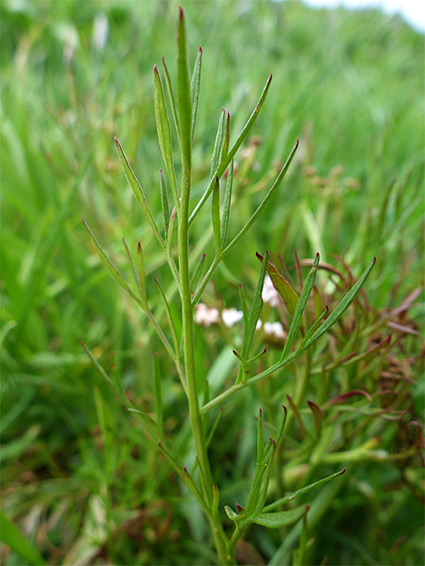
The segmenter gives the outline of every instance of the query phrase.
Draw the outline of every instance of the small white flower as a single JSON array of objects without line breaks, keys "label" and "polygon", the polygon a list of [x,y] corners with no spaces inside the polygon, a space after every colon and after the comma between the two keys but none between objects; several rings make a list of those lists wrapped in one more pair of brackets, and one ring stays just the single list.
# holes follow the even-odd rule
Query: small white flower
[{"label": "small white flower", "polygon": [[273,337],[280,340],[285,338],[285,333],[282,324],[279,322],[269,323],[271,322],[265,322],[264,327],[264,331],[267,336]]},{"label": "small white flower", "polygon": [[200,302],[196,307],[194,320],[196,324],[208,327],[214,324],[219,322],[220,318],[218,309],[214,308],[210,308],[206,305]]},{"label": "small white flower", "polygon": [[262,320],[260,319],[257,321],[256,328],[257,331],[261,329],[262,325]]},{"label": "small white flower", "polygon": [[222,315],[222,319],[225,325],[230,328],[230,327],[234,326],[237,322],[243,318],[243,312],[239,311],[234,308],[229,308],[231,309],[224,309],[221,314]]},{"label": "small white flower", "polygon": [[273,307],[277,307],[279,304],[279,295],[273,285],[272,281],[268,275],[266,275],[262,292],[262,298],[264,302],[269,304]]}]

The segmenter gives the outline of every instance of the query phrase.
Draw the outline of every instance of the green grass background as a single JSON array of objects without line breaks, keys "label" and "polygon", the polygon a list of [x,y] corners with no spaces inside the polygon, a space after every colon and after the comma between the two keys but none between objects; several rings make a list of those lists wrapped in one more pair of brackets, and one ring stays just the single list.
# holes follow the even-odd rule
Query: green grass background
[{"label": "green grass background", "polygon": [[[174,76],[177,3],[157,1],[2,1],[1,6],[1,166],[2,188],[1,286],[2,393],[2,486],[5,511],[36,544],[50,564],[114,563],[119,564],[165,564],[210,563],[214,559],[203,542],[206,529],[190,497],[181,498],[168,482],[167,470],[156,449],[141,433],[141,424],[127,414],[81,350],[82,339],[109,371],[112,351],[123,383],[136,404],[149,411],[152,405],[152,354],[160,347],[146,323],[103,268],[80,222],[83,216],[124,273],[129,272],[121,239],[124,235],[134,253],[138,239],[144,243],[148,274],[168,283],[167,269],[122,174],[112,138],[117,135],[143,184],[156,217],[161,218],[158,171],[162,164],[154,129],[152,67],[164,54]],[[237,204],[230,220],[233,234],[261,198],[265,178],[285,159],[296,139],[301,139],[297,157],[279,192],[255,228],[227,258],[206,298],[238,307],[237,282],[253,286],[259,270],[254,251],[268,249],[290,263],[294,246],[301,257],[311,257],[317,249],[327,262],[335,253],[345,258],[358,275],[375,255],[379,260],[366,289],[375,308],[395,307],[423,278],[424,182],[424,82],[423,35],[410,29],[399,17],[384,16],[377,11],[311,10],[299,2],[184,1],[193,63],[199,44],[204,53],[199,111],[195,138],[193,200],[204,191],[216,129],[222,106],[231,112],[233,135],[243,126],[270,72],[274,74],[270,93],[252,133],[262,140],[253,157],[257,166],[249,168],[247,155],[237,163],[248,181],[237,185]],[[319,549],[312,560],[327,556],[332,564],[418,564],[420,510],[399,495],[375,510],[349,490],[336,502],[327,524],[316,532]],[[185,446],[185,405],[175,379],[167,379],[168,426]],[[222,374],[229,361],[224,357],[211,366],[221,346],[205,337],[196,345],[200,376]],[[192,244],[211,258],[214,244],[203,237],[211,218],[207,209],[193,225]],[[372,528],[356,537],[342,521],[347,507],[353,510],[350,520],[377,527],[382,518],[387,539],[381,542]],[[108,19],[108,39],[103,49],[93,46],[93,23],[99,16]],[[236,436],[220,435],[213,450],[218,468],[221,456],[235,449]],[[232,408],[223,426],[241,431],[251,412]],[[413,538],[401,556],[382,548],[404,536]],[[372,468],[367,479],[377,492],[382,484],[379,468]],[[23,564],[15,552],[5,554],[5,564]],[[319,183],[310,182],[304,171],[314,166]],[[331,172],[336,165],[345,168],[341,178]],[[423,308],[415,307],[415,320],[423,320]],[[423,404],[423,388],[418,387],[416,403]],[[153,277],[147,282],[155,303]],[[228,484],[229,498],[239,488]],[[264,542],[263,554],[274,553]],[[248,438],[242,451],[251,450]]]}]

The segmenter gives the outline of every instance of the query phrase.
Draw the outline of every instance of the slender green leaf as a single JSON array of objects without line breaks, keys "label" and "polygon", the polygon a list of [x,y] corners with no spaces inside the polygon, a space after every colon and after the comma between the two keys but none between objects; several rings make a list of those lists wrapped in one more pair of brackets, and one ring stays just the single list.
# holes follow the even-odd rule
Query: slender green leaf
[{"label": "slender green leaf", "polygon": [[163,420],[162,388],[161,377],[160,370],[157,352],[154,355],[154,382],[155,404],[156,417],[159,434],[161,441],[164,437]]},{"label": "slender green leaf", "polygon": [[[267,272],[272,282],[275,289],[282,298],[291,316],[293,317],[298,303],[298,295],[289,282],[284,278],[273,264],[269,260],[267,263]],[[261,254],[257,253],[257,257],[262,263],[264,258]]]},{"label": "slender green leaf", "polygon": [[199,260],[196,267],[194,272],[191,278],[190,284],[190,288],[194,291],[197,285],[204,266],[206,254],[204,253]]},{"label": "slender green leaf", "polygon": [[260,407],[259,412],[257,431],[257,466],[262,466],[264,459],[264,447],[263,424],[263,417],[262,410]]},{"label": "slender green leaf", "polygon": [[192,493],[196,498],[206,514],[209,516],[210,514],[210,510],[201,493],[199,489],[194,482],[187,469],[185,465],[183,468],[183,478],[186,484]]},{"label": "slender green leaf", "polygon": [[230,141],[230,129],[231,117],[230,112],[227,112],[226,124],[224,137],[223,146],[222,150],[221,161],[224,161],[227,157],[229,149]]},{"label": "slender green leaf", "polygon": [[326,315],[329,309],[329,308],[327,304],[325,309],[307,332],[301,343],[300,347],[303,348],[305,344],[313,334],[320,325],[323,319]]},{"label": "slender green leaf", "polygon": [[180,141],[182,156],[182,163],[183,169],[190,170],[191,164],[192,121],[192,107],[190,89],[190,81],[187,54],[186,26],[183,8],[180,8],[178,35],[178,68],[177,91],[177,104],[180,128]]},{"label": "slender green leaf", "polygon": [[306,513],[306,506],[301,506],[294,509],[287,511],[272,513],[262,513],[254,518],[253,522],[259,525],[269,528],[280,528],[285,526],[289,526],[295,523],[301,519]]},{"label": "slender green leaf", "polygon": [[220,117],[217,131],[214,145],[212,158],[210,172],[210,178],[212,178],[219,166],[220,161],[220,157],[222,153],[223,144],[225,129],[225,125],[226,113],[223,107]]},{"label": "slender green leaf", "polygon": [[166,247],[169,252],[171,249],[173,234],[176,226],[177,220],[177,210],[175,206],[174,207],[171,213],[170,220],[168,228],[167,235]]},{"label": "slender green leaf", "polygon": [[170,448],[168,444],[163,441],[158,442],[158,446],[170,462],[179,477],[183,479],[183,475],[182,468],[178,460],[178,455],[174,454],[174,451]]},{"label": "slender green leaf", "polygon": [[264,509],[264,511],[268,512],[280,506],[285,504],[299,496],[309,492],[314,489],[345,473],[346,469],[346,467],[342,470],[306,486],[268,505]]},{"label": "slender green leaf", "polygon": [[122,240],[127,256],[129,260],[129,261],[136,284],[139,289],[140,286],[139,277],[134,264],[130,251],[124,237],[123,236]]},{"label": "slender green leaf", "polygon": [[249,314],[245,293],[242,284],[240,284],[239,287],[239,293],[241,304],[242,309],[244,316],[244,326],[248,324]]},{"label": "slender green leaf", "polygon": [[219,180],[216,176],[216,182],[214,188],[212,202],[212,220],[216,251],[216,255],[219,256],[222,248],[221,230],[220,217],[220,193]]},{"label": "slender green leaf", "polygon": [[282,439],[287,419],[287,409],[285,405],[281,405],[283,412],[278,431],[276,442],[276,446],[279,447],[279,445]]},{"label": "slender green leaf", "polygon": [[376,261],[375,257],[370,266],[365,271],[360,278],[343,298],[332,313],[304,345],[304,349],[306,349],[310,346],[324,334],[330,328],[338,321],[354,300],[374,266]]},{"label": "slender green leaf", "polygon": [[210,444],[217,428],[220,421],[222,417],[224,412],[223,408],[221,408],[221,409],[218,413],[209,432],[206,442],[208,448]]},{"label": "slender green leaf", "polygon": [[[242,357],[244,361],[248,359],[257,324],[263,305],[263,301],[261,296],[263,288],[266,271],[266,261],[262,266],[255,293],[252,303],[248,318],[248,324],[244,326],[244,332],[242,348]],[[247,377],[247,371],[243,371],[238,377],[237,383],[241,380],[244,382]],[[268,250],[265,253],[266,259],[268,256]]]},{"label": "slender green leaf", "polygon": [[224,197],[223,202],[221,224],[222,241],[222,245],[225,245],[228,230],[230,210],[232,194],[233,183],[234,163],[233,159],[229,166]]},{"label": "slender green leaf", "polygon": [[177,111],[175,99],[170,76],[166,62],[164,56],[162,56],[162,61],[164,69],[165,77],[167,86],[168,94],[170,99],[172,111],[173,116],[176,130],[180,137],[180,130]]},{"label": "slender green leaf", "polygon": [[145,270],[143,252],[140,240],[138,243],[137,250],[138,275],[139,283],[139,289],[140,295],[147,309],[146,281],[145,278]]},{"label": "slender green leaf", "polygon": [[112,377],[115,384],[121,394],[121,395],[125,396],[125,392],[120,375],[119,374],[115,361],[115,357],[113,353],[111,355],[112,364],[111,362],[111,367]]},{"label": "slender green leaf", "polygon": [[83,341],[80,343],[93,364],[100,374],[112,387],[118,391],[119,391],[117,386],[113,379],[111,378],[93,355],[91,351]]},{"label": "slender green leaf", "polygon": [[235,237],[226,247],[223,251],[223,254],[228,253],[245,234],[263,211],[276,192],[290,165],[298,147],[299,142],[298,139],[287,160],[287,161],[279,173],[269,191],[246,224]]},{"label": "slender green leaf", "polygon": [[148,203],[140,183],[134,173],[128,160],[120,143],[116,137],[114,139],[121,161],[125,175],[136,198],[136,199],[144,212],[147,219],[158,241],[163,245],[163,241],[158,228],[153,217]]},{"label": "slender green leaf", "polygon": [[199,47],[198,55],[195,63],[194,70],[192,75],[191,86],[192,110],[192,138],[193,140],[197,112],[199,96],[200,86],[200,82],[202,62],[202,49],[203,48]]},{"label": "slender green leaf", "polygon": [[254,514],[256,517],[263,510],[267,496],[270,480],[271,478],[272,466],[276,450],[276,442],[271,438],[266,448],[265,467],[265,472],[263,480],[260,484],[260,488],[257,500],[255,507]]},{"label": "slender green leaf", "polygon": [[317,268],[320,257],[317,252],[313,266],[305,280],[301,294],[299,298],[291,324],[288,333],[287,339],[282,354],[281,359],[283,360],[290,351],[290,349],[297,333],[302,319],[302,316],[313,288],[316,276]]},{"label": "slender green leaf", "polygon": [[171,312],[167,299],[163,290],[156,276],[154,276],[154,280],[159,290],[165,309],[172,336],[175,354],[178,360],[179,352],[179,342],[176,331]]},{"label": "slender green leaf", "polygon": [[216,483],[213,483],[213,493],[212,512],[213,516],[214,516],[218,514],[219,506],[219,491],[217,486]]},{"label": "slender green leaf", "polygon": [[142,300],[136,295],[125,280],[122,275],[118,269],[113,263],[100,245],[87,223],[83,219],[82,221],[85,228],[89,234],[97,249],[100,257],[103,263],[109,272],[112,276],[118,283],[144,310],[146,310],[146,306]]},{"label": "slender green leaf", "polygon": [[45,565],[46,563],[36,548],[29,539],[27,539],[9,517],[0,508],[0,538],[3,543],[24,560],[30,564],[37,566]]},{"label": "slender green leaf", "polygon": [[[260,505],[259,504],[261,494],[261,488],[264,487],[264,480],[271,466],[270,456],[266,456],[261,463],[256,465],[256,470],[250,490],[247,498],[246,505],[247,510],[250,516]],[[273,450],[275,446],[275,441],[270,438],[265,449],[265,454],[270,454],[270,450]],[[261,510],[262,506],[258,509]]]},{"label": "slender green leaf", "polygon": [[175,173],[173,155],[170,124],[166,107],[162,83],[157,66],[158,65],[154,65],[154,101],[156,125],[158,137],[161,153],[165,163],[175,203],[178,209],[179,202],[176,177]]},{"label": "slender green leaf", "polygon": [[235,521],[240,520],[240,515],[233,510],[230,506],[225,505],[224,508],[226,514],[230,520]]},{"label": "slender green leaf", "polygon": [[126,407],[127,411],[136,415],[142,419],[146,424],[153,425],[155,428],[155,435],[157,435],[157,424],[150,415],[140,410],[133,407]]},{"label": "slender green leaf", "polygon": [[161,201],[164,220],[165,241],[167,239],[168,231],[171,213],[170,213],[168,197],[167,190],[165,185],[165,181],[163,176],[162,169],[161,169],[159,174],[160,178],[160,183]]},{"label": "slender green leaf", "polygon": [[269,89],[272,78],[271,74],[268,79],[258,102],[250,117],[244,127],[231,149],[228,153],[224,161],[222,160],[218,169],[215,174],[211,179],[209,184],[205,192],[192,213],[189,219],[189,224],[191,224],[207,200],[213,189],[215,180],[215,176],[221,177],[243,142],[246,138],[259,113],[263,105]]}]

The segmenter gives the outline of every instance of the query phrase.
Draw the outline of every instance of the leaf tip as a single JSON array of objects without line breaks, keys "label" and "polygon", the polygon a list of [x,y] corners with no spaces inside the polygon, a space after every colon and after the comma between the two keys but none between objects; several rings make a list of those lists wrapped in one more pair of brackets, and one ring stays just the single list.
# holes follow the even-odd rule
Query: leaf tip
[{"label": "leaf tip", "polygon": [[347,469],[346,467],[342,470],[341,471],[339,475],[341,475],[345,473]]},{"label": "leaf tip", "polygon": [[199,46],[199,53],[202,54],[203,52],[203,50],[201,46]]},{"label": "leaf tip", "polygon": [[160,447],[161,449],[162,443],[160,440],[158,443],[158,447]]}]

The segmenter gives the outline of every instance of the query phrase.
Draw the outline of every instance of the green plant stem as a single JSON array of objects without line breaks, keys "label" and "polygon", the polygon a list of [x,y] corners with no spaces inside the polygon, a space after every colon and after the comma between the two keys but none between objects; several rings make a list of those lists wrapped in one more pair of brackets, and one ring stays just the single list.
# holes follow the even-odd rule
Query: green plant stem
[{"label": "green plant stem", "polygon": [[[203,423],[199,404],[196,380],[194,353],[193,310],[190,289],[189,251],[188,219],[189,213],[189,198],[191,181],[190,160],[183,162],[181,207],[178,230],[178,249],[182,310],[184,364],[188,390],[189,411],[194,441],[201,471],[205,479],[204,497],[208,506],[212,507],[213,495],[212,488],[213,484],[211,471],[208,457],[206,439],[203,428]],[[218,515],[209,514],[208,517],[221,564],[234,564],[233,553],[228,548],[228,540],[224,532],[220,519]]]},{"label": "green plant stem", "polygon": [[246,382],[237,384],[232,386],[206,404],[200,409],[200,413],[203,414],[207,412],[216,406],[221,404],[226,400],[241,390],[255,383],[263,380],[268,377],[299,356],[303,354],[303,349],[298,349],[287,358],[284,360],[278,362],[273,365],[259,374],[247,380]]}]

